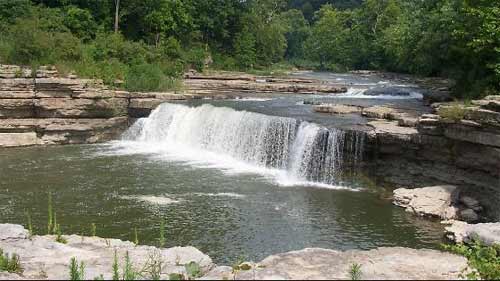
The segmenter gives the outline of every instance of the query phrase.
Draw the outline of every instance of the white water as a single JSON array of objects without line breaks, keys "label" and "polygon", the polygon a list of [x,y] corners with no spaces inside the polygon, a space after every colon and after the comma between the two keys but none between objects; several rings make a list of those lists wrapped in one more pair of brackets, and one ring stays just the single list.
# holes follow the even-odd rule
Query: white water
[{"label": "white water", "polygon": [[[410,95],[406,96],[384,95],[366,95],[364,94],[367,89],[365,88],[358,88],[350,87],[346,93],[340,94],[332,95],[332,97],[341,98],[346,98],[369,99],[377,99],[392,100],[397,99],[401,100],[410,99],[422,99],[423,97],[422,93],[417,92],[419,91],[414,91],[410,92]],[[393,85],[396,86],[404,86],[402,85]]]},{"label": "white water", "polygon": [[165,103],[158,107],[149,117],[138,120],[123,136],[123,140],[114,146],[119,148],[118,153],[147,153],[161,159],[181,161],[197,167],[221,169],[227,173],[256,173],[285,186],[296,185],[312,185],[333,188],[345,188],[341,175],[344,171],[344,151],[352,154],[351,159],[358,160],[362,145],[362,139],[356,138],[346,144],[346,133],[340,130],[328,130],[312,123],[302,122],[289,118],[278,117],[214,106],[207,104],[197,107]]}]

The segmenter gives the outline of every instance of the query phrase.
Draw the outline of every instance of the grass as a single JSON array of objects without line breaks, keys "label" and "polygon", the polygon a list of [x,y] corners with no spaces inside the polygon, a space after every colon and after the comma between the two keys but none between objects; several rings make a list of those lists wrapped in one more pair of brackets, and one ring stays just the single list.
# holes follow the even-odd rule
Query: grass
[{"label": "grass", "polygon": [[134,228],[134,244],[137,245],[139,244],[138,233],[137,228]]},{"label": "grass", "polygon": [[93,223],[91,225],[91,236],[94,237],[96,236],[96,225],[97,224]]},{"label": "grass", "polygon": [[114,259],[113,263],[112,268],[113,275],[112,280],[119,280],[120,278],[119,268],[118,261],[117,251],[115,248],[114,255]]},{"label": "grass", "polygon": [[0,247],[0,272],[5,271],[11,273],[16,273],[20,274],[23,270],[20,264],[19,256],[16,254],[9,255],[8,253],[4,253],[2,249]]},{"label": "grass", "polygon": [[25,215],[27,219],[27,225],[29,233],[29,235],[31,238],[34,234],[33,226],[32,221],[31,211],[29,210],[25,210]]},{"label": "grass", "polygon": [[351,265],[349,269],[349,275],[351,280],[360,280],[361,278],[362,273],[361,269],[361,265],[356,263],[355,263]]},{"label": "grass", "polygon": [[439,116],[445,119],[446,119],[457,122],[465,118],[467,110],[464,106],[457,104],[452,104],[454,105],[440,107],[438,111]]},{"label": "grass", "polygon": [[139,276],[139,274],[135,271],[134,271],[133,267],[129,254],[129,253],[127,250],[125,257],[125,262],[123,270],[123,280],[136,280]]},{"label": "grass", "polygon": [[69,267],[70,271],[70,280],[85,280],[85,265],[83,261],[82,261],[79,265],[75,257],[71,258],[71,259]]},{"label": "grass", "polygon": [[474,240],[472,244],[443,245],[443,248],[448,251],[467,257],[469,266],[474,269],[472,272],[462,273],[462,278],[466,278],[470,280],[500,280],[500,244],[496,244],[492,246],[486,246],[478,240]]},{"label": "grass", "polygon": [[160,226],[160,231],[159,244],[160,248],[162,248],[164,247],[166,242],[165,233],[165,222],[162,220],[161,219]]}]

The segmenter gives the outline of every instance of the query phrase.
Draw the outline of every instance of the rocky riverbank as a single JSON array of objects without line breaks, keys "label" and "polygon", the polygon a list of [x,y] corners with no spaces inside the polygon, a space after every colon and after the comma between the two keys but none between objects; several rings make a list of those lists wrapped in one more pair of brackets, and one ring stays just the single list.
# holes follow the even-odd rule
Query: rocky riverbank
[{"label": "rocky riverbank", "polygon": [[[142,273],[140,278],[151,279],[152,267],[160,270],[162,279],[167,279],[173,274],[204,280],[281,280],[348,279],[352,278],[350,272],[354,264],[359,265],[358,277],[365,279],[459,279],[461,273],[468,268],[466,259],[459,256],[434,250],[399,248],[381,248],[368,251],[353,250],[349,251],[339,251],[315,248],[273,255],[258,263],[246,262],[234,267],[215,265],[211,258],[193,247],[177,247],[166,249],[161,249],[150,246],[142,246],[126,241],[74,235],[64,235],[65,244],[55,241],[55,236],[30,236],[27,230],[18,225],[0,224],[0,248],[6,252],[19,255],[23,270],[21,274],[0,272],[0,279],[37,279],[60,280],[69,278],[69,268],[71,257],[85,264],[85,279],[93,279],[101,276],[105,279],[112,279],[115,252],[117,257],[120,272],[123,272],[124,258],[128,252],[131,262],[133,271]],[[197,270],[187,269],[190,264]]]},{"label": "rocky riverbank", "polygon": [[184,90],[177,92],[149,93],[130,92],[111,89],[98,80],[88,79],[80,79],[73,75],[61,75],[54,67],[42,67],[33,74],[30,69],[11,65],[0,65],[0,147],[63,144],[79,144],[105,142],[116,138],[137,118],[148,116],[153,109],[163,102],[203,98],[216,99],[224,99],[239,98],[243,95],[250,93],[254,95],[272,93],[297,93],[301,94],[320,93],[339,93],[347,91],[345,87],[323,83],[312,79],[282,79],[241,74],[220,73],[216,75],[202,75],[188,72],[184,80]]}]

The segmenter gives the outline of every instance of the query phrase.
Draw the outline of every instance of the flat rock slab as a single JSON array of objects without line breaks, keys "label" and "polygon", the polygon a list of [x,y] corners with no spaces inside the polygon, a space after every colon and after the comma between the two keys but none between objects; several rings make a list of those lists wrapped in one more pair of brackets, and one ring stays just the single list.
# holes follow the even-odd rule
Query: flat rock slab
[{"label": "flat rock slab", "polygon": [[469,243],[475,240],[479,240],[484,244],[490,246],[494,244],[500,244],[500,222],[494,223],[490,223],[468,224],[464,222],[460,221],[452,221],[450,226],[446,227],[446,236],[451,240],[457,243]]},{"label": "flat rock slab", "polygon": [[436,186],[412,189],[399,188],[394,191],[394,199],[393,203],[398,206],[405,208],[408,212],[412,212],[420,216],[424,216],[437,217],[443,219],[455,219],[457,216],[458,209],[453,206],[458,200],[458,192],[456,186],[446,185],[441,186]]},{"label": "flat rock slab", "polygon": [[220,279],[228,278],[229,280],[233,277],[238,280],[347,280],[351,279],[349,272],[352,265],[357,264],[361,265],[361,279],[376,280],[386,279],[393,280],[406,280],[410,279],[433,280],[459,279],[462,271],[467,269],[467,260],[463,257],[434,250],[419,250],[395,247],[397,248],[383,248],[367,251],[354,250],[345,252],[316,248],[311,248],[270,256],[259,263],[251,270],[238,272],[232,277],[227,268],[217,268],[207,274],[205,278]]},{"label": "flat rock slab", "polygon": [[[84,237],[75,235],[63,236],[67,241],[67,245],[55,241],[56,236],[34,236],[28,239],[28,232],[21,226],[6,224],[0,224],[0,247],[7,253],[17,253],[20,257],[21,266],[24,270],[22,274],[22,279],[36,279],[67,280],[69,276],[69,269],[70,259],[74,257],[80,262],[85,262],[85,278],[91,280],[102,275],[107,280],[112,280],[112,267],[116,250],[119,261],[120,272],[122,272],[124,257],[128,251],[134,270],[139,271],[153,259],[163,261],[162,274],[162,279],[168,279],[168,274],[173,273],[186,274],[184,265],[193,261],[200,265],[203,272],[207,272],[214,266],[210,257],[193,247],[177,247],[166,249],[161,249],[150,246],[137,246],[132,243],[115,239],[107,239],[96,237]],[[11,274],[0,275],[0,279],[10,279],[16,276]]]}]

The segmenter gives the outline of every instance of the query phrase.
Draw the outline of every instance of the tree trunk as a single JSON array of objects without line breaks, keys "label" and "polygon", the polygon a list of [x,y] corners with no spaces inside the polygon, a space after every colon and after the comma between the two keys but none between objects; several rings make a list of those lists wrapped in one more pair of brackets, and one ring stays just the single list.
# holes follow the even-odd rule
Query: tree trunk
[{"label": "tree trunk", "polygon": [[119,12],[120,0],[115,0],[115,15],[114,32],[117,33],[118,33],[119,27]]}]

